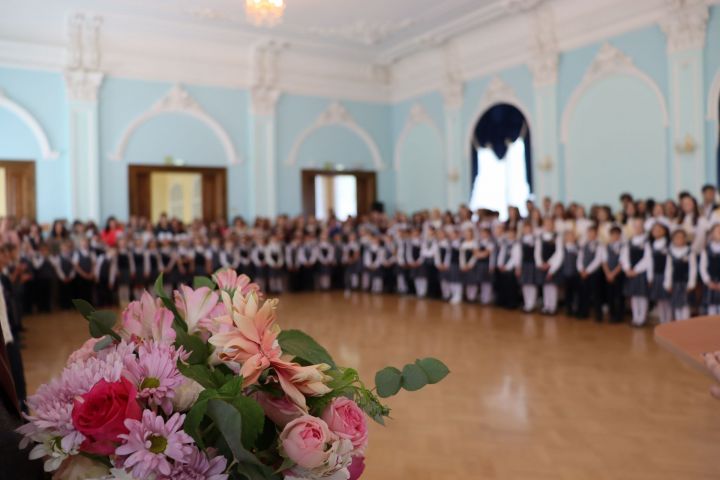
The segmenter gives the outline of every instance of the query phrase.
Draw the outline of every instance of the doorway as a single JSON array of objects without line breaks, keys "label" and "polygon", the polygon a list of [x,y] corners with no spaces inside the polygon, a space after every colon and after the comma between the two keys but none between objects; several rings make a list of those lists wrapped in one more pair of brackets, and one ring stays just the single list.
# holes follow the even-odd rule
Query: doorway
[{"label": "doorway", "polygon": [[315,170],[302,170],[302,186],[303,212],[307,215],[313,215],[320,219],[327,219],[331,212],[339,219],[343,220],[350,216],[355,216],[369,213],[376,198],[376,172],[360,171],[337,171]]},{"label": "doorway", "polygon": [[18,218],[26,217],[34,220],[36,216],[36,198],[35,165],[34,161],[0,161],[0,217],[11,216]]},{"label": "doorway", "polygon": [[227,174],[225,168],[214,168],[163,166],[129,166],[128,175],[130,215],[148,218],[153,222],[157,221],[161,213],[165,212],[171,217],[175,217],[186,223],[198,218],[208,222],[227,217]]}]

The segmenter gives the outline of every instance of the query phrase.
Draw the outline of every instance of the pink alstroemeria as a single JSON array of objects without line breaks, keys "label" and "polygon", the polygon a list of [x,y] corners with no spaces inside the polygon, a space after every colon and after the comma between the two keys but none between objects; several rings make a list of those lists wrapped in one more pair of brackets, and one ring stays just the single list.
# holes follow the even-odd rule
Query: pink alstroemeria
[{"label": "pink alstroemeria", "polygon": [[280,329],[275,323],[277,300],[269,300],[261,302],[256,293],[252,292],[246,296],[236,295],[231,299],[229,294],[224,291],[220,294],[229,314],[214,320],[224,327],[229,325],[231,329],[223,328],[209,339],[209,343],[219,348],[221,360],[240,363],[242,365],[239,373],[243,376],[245,387],[256,383],[263,372],[269,368],[273,368],[277,374],[275,379],[293,402],[304,410],[307,408],[304,395],[321,395],[331,391],[323,382],[330,378],[322,373],[329,368],[323,364],[305,367],[281,359],[282,352],[277,340]]},{"label": "pink alstroemeria", "polygon": [[183,285],[179,289],[174,292],[175,305],[178,311],[187,324],[189,333],[194,333],[202,326],[202,322],[207,320],[210,314],[218,303],[218,294],[207,287],[202,287],[195,290],[187,286]]},{"label": "pink alstroemeria", "polygon": [[236,292],[244,296],[245,296],[254,291],[261,299],[262,297],[259,285],[255,283],[252,283],[250,277],[244,274],[238,275],[236,271],[230,268],[218,270],[212,277],[219,289],[223,290],[229,293],[232,298]]},{"label": "pink alstroemeria", "polygon": [[131,302],[123,312],[122,327],[121,335],[127,340],[133,339],[146,340],[154,340],[161,344],[169,346],[173,344],[175,340],[176,334],[172,327],[173,315],[171,311],[161,305],[161,299],[155,299],[146,291],[144,291],[140,300]]}]

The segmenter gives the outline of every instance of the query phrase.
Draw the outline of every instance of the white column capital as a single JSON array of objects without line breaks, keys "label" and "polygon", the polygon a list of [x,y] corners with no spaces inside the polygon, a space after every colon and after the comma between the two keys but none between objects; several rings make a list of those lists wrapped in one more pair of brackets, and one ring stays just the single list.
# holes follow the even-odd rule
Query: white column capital
[{"label": "white column capital", "polygon": [[269,86],[258,85],[251,88],[251,107],[253,115],[273,116],[275,112],[275,108],[281,94],[280,90]]},{"label": "white column capital", "polygon": [[667,48],[669,53],[673,53],[690,50],[700,50],[704,48],[706,35],[707,23],[709,16],[708,8],[704,0],[669,0],[668,5],[668,10],[665,17],[659,24],[667,37]]},{"label": "white column capital", "polygon": [[445,108],[448,110],[459,110],[463,102],[464,87],[462,81],[455,79],[449,79],[442,88],[442,94]]},{"label": "white column capital", "polygon": [[559,59],[559,52],[555,30],[555,24],[553,12],[550,5],[544,4],[537,8],[533,13],[533,30],[531,36],[529,48],[531,55],[528,65],[532,73],[535,87],[539,87],[556,84],[557,80]]},{"label": "white column capital", "polygon": [[70,101],[97,102],[98,92],[104,77],[104,73],[97,71],[90,71],[82,69],[73,69],[64,71],[64,76],[68,97]]}]

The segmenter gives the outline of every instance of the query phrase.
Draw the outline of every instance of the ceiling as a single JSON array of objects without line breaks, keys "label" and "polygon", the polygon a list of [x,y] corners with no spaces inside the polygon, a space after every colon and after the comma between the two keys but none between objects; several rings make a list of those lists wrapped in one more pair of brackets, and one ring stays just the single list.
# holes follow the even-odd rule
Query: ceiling
[{"label": "ceiling", "polygon": [[437,44],[466,30],[500,17],[535,6],[540,0],[288,0],[282,24],[272,28],[257,28],[247,22],[244,12],[245,0],[0,0],[3,10],[18,13],[22,10],[32,10],[33,15],[53,16],[56,20],[77,11],[88,12],[103,16],[105,25],[120,21],[125,27],[144,25],[148,28],[160,28],[168,33],[191,29],[196,36],[199,28],[208,33],[237,35],[248,41],[253,39],[270,37],[296,45],[314,47],[365,58],[387,64],[430,44]]}]

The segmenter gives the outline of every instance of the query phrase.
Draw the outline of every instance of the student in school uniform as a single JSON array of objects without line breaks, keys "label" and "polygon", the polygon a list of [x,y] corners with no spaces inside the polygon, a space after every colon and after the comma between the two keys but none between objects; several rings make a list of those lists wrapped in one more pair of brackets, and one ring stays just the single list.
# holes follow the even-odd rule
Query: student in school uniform
[{"label": "student in school uniform", "polygon": [[171,296],[174,289],[175,289],[179,286],[181,279],[181,266],[179,260],[180,253],[172,246],[172,236],[168,235],[166,236],[161,236],[162,240],[162,245],[160,250],[160,254],[163,277],[163,286],[165,293]]},{"label": "student in school uniform", "polygon": [[463,287],[460,275],[460,246],[461,242],[460,235],[457,229],[453,227],[448,228],[448,240],[450,248],[449,255],[450,256],[448,264],[449,267],[447,279],[450,292],[449,302],[452,304],[458,304],[462,302],[463,292]]},{"label": "student in school uniform", "polygon": [[223,249],[219,252],[219,257],[221,268],[225,269],[229,269],[237,271],[239,264],[239,260],[235,243],[232,238],[228,237],[223,243]]},{"label": "student in school uniform", "polygon": [[357,235],[352,231],[348,236],[347,242],[344,243],[342,247],[342,262],[344,266],[344,288],[346,293],[348,293],[352,290],[357,290],[360,285],[360,279],[362,259],[360,255],[360,246],[357,240]]},{"label": "student in school uniform", "polygon": [[287,279],[287,287],[290,292],[301,291],[300,282],[300,272],[301,264],[299,259],[299,255],[302,245],[303,236],[301,230],[296,230],[292,235],[292,237],[289,242],[284,245],[284,262],[286,267]]},{"label": "student in school uniform", "polygon": [[480,281],[478,268],[476,268],[478,260],[479,246],[478,242],[475,238],[473,230],[466,227],[463,231],[463,239],[460,245],[460,274],[466,299],[470,302],[475,302],[477,298]]},{"label": "student in school uniform", "polygon": [[416,288],[420,288],[424,291],[423,297],[440,298],[441,294],[439,271],[436,266],[436,258],[438,254],[438,243],[437,232],[433,227],[428,227],[425,232],[422,242],[420,256],[421,254],[422,267],[418,273],[422,281],[416,284]]},{"label": "student in school uniform", "polygon": [[267,240],[263,233],[258,233],[255,239],[255,244],[251,251],[250,256],[254,274],[253,281],[259,285],[261,291],[267,291],[268,272],[267,249]]},{"label": "student in school uniform", "polygon": [[704,302],[707,306],[709,315],[720,315],[720,223],[716,223],[711,227],[706,247],[700,252],[700,266],[699,264],[700,275],[704,285],[705,298]]},{"label": "student in school uniform", "polygon": [[76,274],[75,268],[72,260],[73,256],[73,245],[71,240],[63,240],[60,246],[60,251],[57,256],[53,256],[51,260],[55,269],[59,285],[58,293],[59,305],[61,309],[68,309],[72,308],[72,302],[73,284]]},{"label": "student in school uniform", "polygon": [[163,270],[163,265],[161,256],[157,242],[154,238],[150,238],[146,244],[142,264],[142,275],[145,289],[152,291],[155,282]]},{"label": "student in school uniform", "polygon": [[335,256],[332,269],[331,279],[332,289],[344,289],[345,272],[346,266],[343,261],[343,248],[344,244],[342,231],[339,229],[332,234],[332,243],[334,250],[334,254]]},{"label": "student in school uniform", "polygon": [[558,286],[562,281],[562,276],[559,271],[562,265],[564,252],[562,244],[562,237],[555,232],[554,223],[550,218],[543,221],[543,229],[538,237],[534,253],[536,261],[536,266],[538,274],[538,283],[542,284],[543,302],[542,314],[553,315],[557,312],[558,296]]},{"label": "student in school uniform", "polygon": [[689,293],[695,290],[697,275],[697,258],[691,248],[685,231],[677,228],[672,234],[672,242],[668,250],[664,283],[665,288],[670,294],[670,299],[674,320],[684,320],[690,318],[690,310]]},{"label": "student in school uniform", "polygon": [[326,291],[331,288],[331,283],[333,266],[335,259],[335,253],[334,246],[330,241],[327,231],[323,231],[320,236],[320,240],[315,247],[316,251],[317,265],[315,272],[315,285],[321,290]]},{"label": "student in school uniform", "polygon": [[394,266],[393,268],[397,293],[404,295],[409,294],[409,286],[408,282],[409,274],[409,268],[407,264],[407,258],[406,249],[408,248],[409,240],[409,233],[405,226],[398,229],[395,237],[391,237],[391,241],[393,242],[394,257]]},{"label": "student in school uniform", "polygon": [[317,256],[318,254],[315,238],[312,234],[309,233],[304,236],[303,242],[298,253],[298,262],[300,266],[300,289],[304,291],[312,290],[316,287],[315,282],[315,272],[318,260]]},{"label": "student in school uniform", "polygon": [[84,237],[80,239],[78,247],[73,254],[72,259],[73,267],[76,273],[74,284],[74,289],[73,298],[85,299],[90,302],[96,303],[93,293],[95,280],[95,275],[94,277],[96,256],[90,249],[90,243],[88,237]]},{"label": "student in school uniform", "polygon": [[669,245],[668,230],[664,223],[658,221],[653,223],[650,232],[651,238],[650,243],[650,247],[652,255],[652,273],[648,276],[650,283],[650,300],[654,302],[657,308],[660,323],[666,323],[672,321],[672,309],[670,299],[670,294],[665,287],[665,276]]},{"label": "student in school uniform", "polygon": [[266,256],[268,267],[268,287],[270,292],[280,294],[284,292],[284,270],[284,248],[281,239],[281,235],[275,232],[271,237],[266,249]]},{"label": "student in school uniform", "polygon": [[252,244],[251,244],[249,236],[243,233],[240,237],[239,244],[237,250],[237,261],[238,265],[237,270],[238,275],[246,275],[254,279],[254,271],[251,259]]},{"label": "student in school uniform", "polygon": [[192,277],[201,276],[208,277],[210,272],[207,269],[207,246],[203,238],[198,234],[193,240],[193,244],[192,249],[188,251],[188,255],[192,260],[189,270],[192,272]]},{"label": "student in school uniform", "polygon": [[383,292],[391,292],[395,291],[400,292],[394,289],[397,285],[396,281],[397,271],[397,252],[395,239],[391,234],[387,234],[382,237],[381,246],[381,268],[383,280]]},{"label": "student in school uniform", "polygon": [[434,265],[437,270],[440,287],[441,297],[444,300],[450,300],[451,295],[450,286],[450,279],[449,274],[450,268],[451,246],[444,229],[439,229],[436,234],[437,244],[437,248],[435,252],[435,261]]},{"label": "student in school uniform", "polygon": [[369,244],[365,249],[363,259],[363,266],[369,277],[370,291],[373,293],[382,293],[384,285],[383,286],[382,261],[383,261],[380,240],[376,234],[369,237]]},{"label": "student in school uniform", "polygon": [[146,248],[145,242],[143,240],[142,236],[138,233],[134,238],[132,242],[132,249],[133,263],[135,266],[136,273],[133,278],[132,287],[132,295],[133,299],[138,300],[140,299],[144,290],[146,284],[143,271]]},{"label": "student in school uniform", "polygon": [[95,276],[97,283],[96,287],[98,304],[102,306],[116,305],[115,282],[117,275],[117,248],[108,246],[106,250],[97,257]]},{"label": "student in school uniform", "polygon": [[183,233],[176,236],[177,240],[177,263],[179,279],[179,283],[187,285],[193,285],[194,268],[195,252],[191,241],[188,235]]},{"label": "student in school uniform", "polygon": [[209,277],[222,268],[222,263],[220,258],[222,250],[221,247],[221,238],[214,234],[210,239],[210,243],[205,253],[205,270]]},{"label": "student in school uniform", "polygon": [[603,254],[598,239],[598,231],[596,225],[590,225],[586,231],[586,241],[579,249],[577,261],[577,270],[579,273],[579,286],[578,309],[577,313],[579,318],[588,318],[592,310],[596,322],[602,322],[602,274],[601,270],[603,258]]},{"label": "student in school uniform", "polygon": [[576,230],[570,229],[563,234],[563,244],[564,252],[561,270],[564,288],[564,299],[566,315],[574,317],[578,316],[580,300],[580,277],[578,261],[580,248],[578,247]]},{"label": "student in school uniform", "polygon": [[136,269],[133,252],[129,249],[127,239],[123,236],[117,237],[117,253],[116,258],[117,272],[116,285],[119,305],[123,308],[129,304],[131,297],[131,289],[136,273]]},{"label": "student in school uniform", "polygon": [[615,225],[609,229],[608,236],[609,240],[607,244],[603,246],[601,252],[602,264],[602,270],[605,282],[605,298],[608,304],[609,318],[610,323],[622,323],[625,309],[624,282],[624,273],[622,264],[620,260],[624,244],[622,240],[622,230],[619,226]]},{"label": "student in school uniform", "polygon": [[479,232],[478,248],[475,252],[476,261],[475,266],[477,273],[477,281],[480,286],[480,303],[483,305],[489,305],[493,300],[493,279],[496,262],[495,258],[496,254],[496,245],[491,236],[491,231],[489,227],[482,227]]},{"label": "student in school uniform", "polygon": [[518,279],[521,286],[523,301],[523,311],[527,313],[532,312],[535,308],[537,302],[538,286],[538,280],[539,276],[537,271],[536,252],[536,239],[533,233],[533,226],[529,223],[524,223],[521,228],[522,234],[515,247],[518,251],[519,257],[516,268],[518,272]]},{"label": "student in school uniform", "polygon": [[632,314],[632,326],[639,327],[645,324],[647,317],[649,305],[648,295],[649,295],[648,277],[652,272],[652,254],[649,243],[644,231],[642,217],[633,217],[629,222],[630,229],[632,235],[623,248],[620,261],[625,275],[624,286],[624,295],[630,299]]}]

